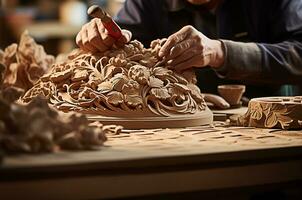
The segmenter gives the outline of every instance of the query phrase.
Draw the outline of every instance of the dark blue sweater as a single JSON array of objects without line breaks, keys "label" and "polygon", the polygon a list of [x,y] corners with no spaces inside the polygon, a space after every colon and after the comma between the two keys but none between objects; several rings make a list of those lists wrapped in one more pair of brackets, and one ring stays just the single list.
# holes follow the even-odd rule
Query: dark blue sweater
[{"label": "dark blue sweater", "polygon": [[[224,0],[216,10],[215,12],[209,11],[202,6],[194,6],[186,2],[186,0],[128,0],[116,17],[116,21],[124,28],[132,31],[134,39],[138,39],[147,45],[154,39],[167,37],[180,29],[186,25],[192,25],[209,37],[222,39],[227,53],[226,60],[224,66],[214,72],[210,69],[199,70],[199,84],[202,90],[206,92],[215,92],[217,85],[226,82],[231,82],[217,78],[216,74],[223,78],[247,84],[252,86],[248,88],[248,97],[284,94],[282,95],[301,95],[302,81],[302,0]],[[281,86],[284,84],[292,84],[296,87],[286,87],[294,90],[293,91],[285,90]]]}]

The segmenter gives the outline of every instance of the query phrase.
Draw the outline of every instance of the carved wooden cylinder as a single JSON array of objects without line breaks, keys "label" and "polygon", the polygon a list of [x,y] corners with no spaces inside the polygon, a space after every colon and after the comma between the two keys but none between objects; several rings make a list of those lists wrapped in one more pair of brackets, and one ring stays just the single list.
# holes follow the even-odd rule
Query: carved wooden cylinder
[{"label": "carved wooden cylinder", "polygon": [[273,128],[290,129],[302,129],[302,96],[297,96],[295,97],[275,97],[257,98],[253,99],[249,102],[248,109],[247,113],[237,119],[237,125],[249,126],[256,127]]}]

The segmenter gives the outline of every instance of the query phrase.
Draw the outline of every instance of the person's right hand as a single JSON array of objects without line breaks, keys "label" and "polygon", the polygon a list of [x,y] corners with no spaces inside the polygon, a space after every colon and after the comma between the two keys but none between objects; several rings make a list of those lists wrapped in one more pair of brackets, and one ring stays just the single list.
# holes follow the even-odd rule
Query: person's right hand
[{"label": "person's right hand", "polygon": [[109,49],[114,45],[119,46],[117,47],[122,46],[127,43],[131,40],[132,34],[130,31],[126,30],[122,30],[122,37],[117,40],[112,37],[108,34],[108,32],[103,25],[100,19],[96,18],[94,18],[89,22],[85,24],[77,35],[76,38],[76,43],[79,47],[81,49],[88,52],[103,52]]}]

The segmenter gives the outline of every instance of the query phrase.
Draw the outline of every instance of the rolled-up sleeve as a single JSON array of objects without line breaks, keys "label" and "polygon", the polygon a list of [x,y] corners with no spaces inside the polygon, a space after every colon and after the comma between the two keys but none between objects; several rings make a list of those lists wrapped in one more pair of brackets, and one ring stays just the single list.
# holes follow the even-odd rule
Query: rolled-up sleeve
[{"label": "rolled-up sleeve", "polygon": [[236,42],[228,40],[221,40],[224,47],[225,53],[225,61],[222,67],[221,67],[216,70],[221,77],[237,78],[240,79],[258,75],[262,72],[261,66],[262,68],[261,59],[261,51],[257,44],[253,43]]}]

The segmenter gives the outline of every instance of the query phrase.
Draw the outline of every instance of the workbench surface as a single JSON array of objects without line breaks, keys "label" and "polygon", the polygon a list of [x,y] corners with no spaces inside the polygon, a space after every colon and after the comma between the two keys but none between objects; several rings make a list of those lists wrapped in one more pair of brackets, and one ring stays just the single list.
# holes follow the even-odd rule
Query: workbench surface
[{"label": "workbench surface", "polygon": [[84,199],[121,197],[205,190],[228,188],[302,180],[302,131],[285,131],[274,129],[263,129],[243,127],[228,127],[222,122],[215,122],[214,125],[176,129],[124,130],[121,134],[108,136],[108,140],[102,148],[93,151],[63,152],[50,154],[11,156],[5,158],[0,170],[0,191],[4,196],[15,197],[29,196],[33,198],[44,198],[46,190],[50,198],[59,199]]}]

